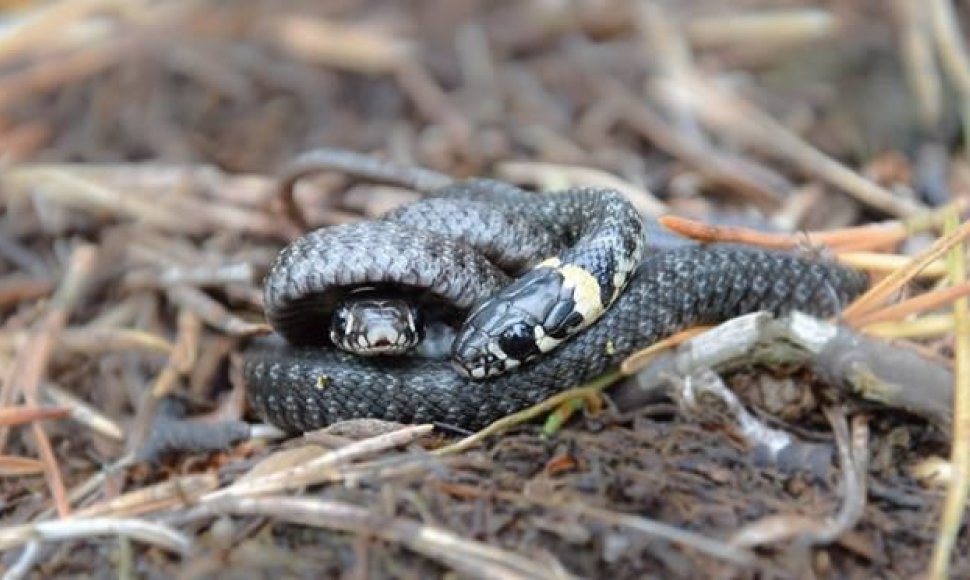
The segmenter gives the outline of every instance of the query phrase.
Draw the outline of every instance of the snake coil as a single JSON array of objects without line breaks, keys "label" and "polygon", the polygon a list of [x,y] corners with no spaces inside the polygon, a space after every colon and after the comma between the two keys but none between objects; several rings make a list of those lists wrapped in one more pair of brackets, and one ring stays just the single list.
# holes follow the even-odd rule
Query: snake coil
[{"label": "snake coil", "polygon": [[[582,262],[567,254],[560,262],[579,263],[586,274],[596,278],[601,300],[612,303],[595,323],[571,326],[576,335],[561,342],[553,335],[555,349],[496,376],[479,381],[445,361],[408,357],[361,358],[315,342],[322,324],[313,315],[333,305],[341,288],[377,279],[398,284],[461,311],[508,287],[508,279],[497,270],[488,270],[463,249],[453,248],[428,232],[476,219],[478,238],[522,248],[531,243],[509,228],[491,232],[472,204],[440,205],[451,209],[415,212],[431,222],[426,228],[411,229],[392,220],[354,224],[304,236],[283,251],[265,284],[267,318],[288,341],[257,341],[247,350],[244,374],[253,408],[267,421],[289,431],[309,431],[342,420],[365,417],[404,422],[435,422],[474,430],[558,392],[581,384],[613,367],[635,351],[689,326],[720,321],[762,309],[780,314],[797,309],[820,317],[834,314],[866,288],[867,278],[860,272],[824,259],[734,246],[685,247],[641,256],[639,227],[633,243],[624,241],[609,209],[598,241],[619,249],[612,261]],[[579,222],[603,207],[574,209],[571,220],[561,220],[561,211],[534,201],[529,210],[556,239],[580,240]],[[513,187],[498,182],[480,181],[439,187],[434,197],[473,201],[485,190],[497,204],[519,195]],[[625,290],[619,291],[611,277],[626,270],[630,273]],[[471,324],[470,334],[493,330],[485,323]],[[552,260],[543,266],[561,272]],[[496,315],[503,316],[513,310],[507,307]],[[493,276],[491,288],[481,282]]]}]

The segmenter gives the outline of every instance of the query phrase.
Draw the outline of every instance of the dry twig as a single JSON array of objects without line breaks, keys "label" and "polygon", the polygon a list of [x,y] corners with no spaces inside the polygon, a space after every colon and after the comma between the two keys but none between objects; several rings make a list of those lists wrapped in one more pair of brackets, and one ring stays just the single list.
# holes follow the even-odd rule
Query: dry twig
[{"label": "dry twig", "polygon": [[[42,321],[35,329],[31,337],[18,352],[17,360],[3,386],[1,401],[7,406],[17,394],[21,394],[28,405],[39,405],[41,401],[41,386],[46,374],[46,368],[59,334],[65,326],[72,310],[80,299],[97,258],[96,247],[88,245],[78,245],[72,254],[66,273],[57,290]],[[69,508],[57,460],[45,431],[39,422],[33,422],[32,427],[38,450],[45,465],[45,473],[52,496],[59,512],[63,517],[68,514]],[[0,426],[0,441],[5,442],[8,435],[7,427]]]},{"label": "dry twig", "polygon": [[[944,578],[949,577],[949,563],[965,513],[970,492],[970,315],[967,298],[963,296],[954,301],[955,333],[954,355],[955,377],[953,404],[953,428],[951,440],[951,460],[954,473],[948,487],[940,528],[933,554],[930,571],[931,577]],[[950,282],[955,285],[965,284],[967,279],[964,246],[962,242],[954,245],[949,256]],[[956,230],[957,219],[954,214],[949,229]],[[969,221],[963,224],[963,229],[970,227]]]}]

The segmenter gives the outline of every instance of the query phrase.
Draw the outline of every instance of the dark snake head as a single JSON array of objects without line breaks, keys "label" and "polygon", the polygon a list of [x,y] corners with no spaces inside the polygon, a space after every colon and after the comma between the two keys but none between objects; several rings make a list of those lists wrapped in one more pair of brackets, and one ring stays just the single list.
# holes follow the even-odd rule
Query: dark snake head
[{"label": "dark snake head", "polygon": [[461,372],[474,379],[492,377],[517,367],[551,350],[582,326],[584,319],[583,310],[577,306],[575,287],[558,269],[545,267],[534,269],[505,288],[497,295],[480,305],[466,320],[453,345],[452,358]]},{"label": "dark snake head", "polygon": [[387,298],[357,297],[351,296],[338,305],[331,318],[330,337],[334,345],[343,350],[361,356],[388,355],[400,355],[415,347],[422,339],[421,321],[413,306],[403,299]]},{"label": "dark snake head", "polygon": [[518,313],[502,315],[493,312],[484,326],[465,326],[459,337],[455,340],[452,350],[452,359],[460,372],[474,379],[481,379],[498,375],[516,367],[540,354],[534,338],[534,325],[522,320]]}]

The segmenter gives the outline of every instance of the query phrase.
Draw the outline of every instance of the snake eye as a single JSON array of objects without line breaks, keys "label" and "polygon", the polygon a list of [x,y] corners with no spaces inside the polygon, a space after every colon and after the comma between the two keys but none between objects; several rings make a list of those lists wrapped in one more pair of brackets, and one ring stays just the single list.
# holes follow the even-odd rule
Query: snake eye
[{"label": "snake eye", "polygon": [[330,332],[329,333],[332,342],[337,345],[344,344],[349,334],[349,328],[353,315],[345,308],[341,307],[334,311],[331,318]]},{"label": "snake eye", "polygon": [[498,344],[502,351],[509,357],[519,361],[525,361],[539,354],[539,350],[534,337],[534,334],[530,326],[522,322],[518,322],[503,330],[498,339]]}]

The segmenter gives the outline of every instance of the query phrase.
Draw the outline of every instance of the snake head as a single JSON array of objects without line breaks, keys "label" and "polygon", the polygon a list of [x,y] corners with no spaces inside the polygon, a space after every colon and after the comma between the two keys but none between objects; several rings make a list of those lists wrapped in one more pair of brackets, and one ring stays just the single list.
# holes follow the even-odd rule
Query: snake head
[{"label": "snake head", "polygon": [[495,376],[517,367],[553,349],[582,326],[584,318],[581,310],[577,310],[575,288],[558,269],[545,267],[535,269],[515,281],[481,305],[468,317],[453,344],[452,357],[459,370],[471,378],[480,379]]},{"label": "snake head", "polygon": [[498,375],[517,367],[540,354],[533,337],[533,326],[517,317],[513,320],[494,316],[489,321],[491,325],[484,327],[465,327],[453,344],[452,357],[459,371],[474,379],[481,379]]},{"label": "snake head", "polygon": [[402,354],[415,347],[422,339],[422,328],[418,314],[410,303],[402,299],[352,296],[339,303],[331,318],[330,338],[334,345],[343,350],[361,356],[386,355],[397,355]]}]

